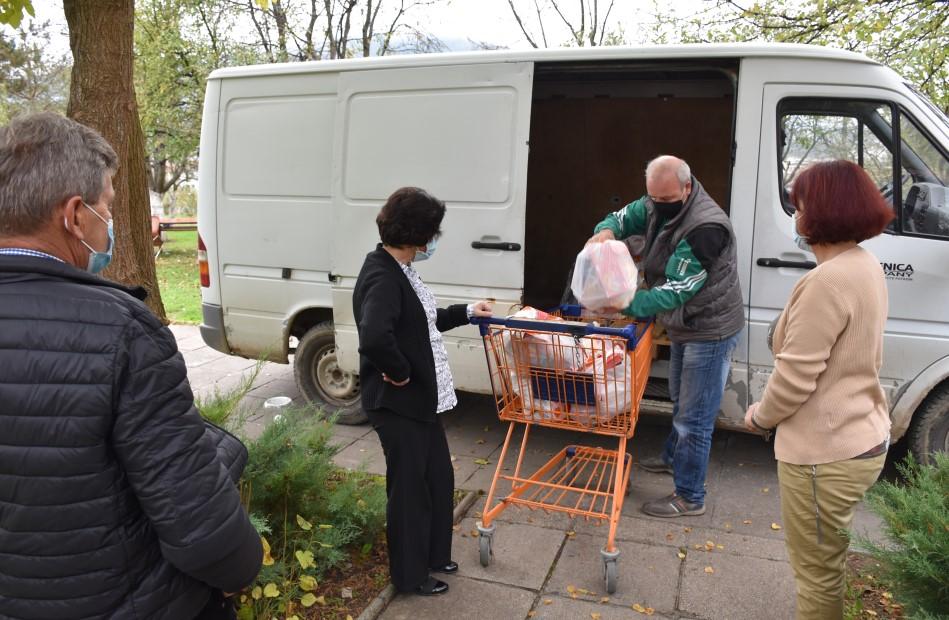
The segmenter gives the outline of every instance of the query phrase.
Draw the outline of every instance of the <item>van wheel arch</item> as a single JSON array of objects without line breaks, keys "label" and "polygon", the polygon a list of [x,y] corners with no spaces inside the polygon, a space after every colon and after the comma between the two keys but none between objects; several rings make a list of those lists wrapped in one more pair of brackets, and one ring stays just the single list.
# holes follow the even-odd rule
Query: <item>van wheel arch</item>
[{"label": "van wheel arch", "polygon": [[949,452],[949,380],[945,380],[935,387],[925,398],[913,414],[907,436],[910,449],[917,461],[923,464],[931,464],[933,460],[932,454],[936,452]]},{"label": "van wheel arch", "polygon": [[332,321],[324,321],[311,326],[300,338],[294,359],[294,374],[298,387],[308,401],[323,406],[328,415],[336,415],[336,421],[341,424],[352,425],[365,423],[368,419],[361,406],[359,379],[358,375],[340,370],[336,361],[335,329]]}]

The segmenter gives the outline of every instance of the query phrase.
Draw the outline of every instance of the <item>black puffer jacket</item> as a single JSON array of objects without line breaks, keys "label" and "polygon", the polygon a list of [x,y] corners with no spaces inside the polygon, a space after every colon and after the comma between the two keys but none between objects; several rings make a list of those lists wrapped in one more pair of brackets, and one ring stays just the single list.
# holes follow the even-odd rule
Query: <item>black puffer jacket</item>
[{"label": "black puffer jacket", "polygon": [[[195,616],[207,602],[212,588],[234,591],[250,583],[259,569],[262,553],[260,539],[249,522],[233,480],[246,461],[246,452],[236,439],[204,424],[194,406],[185,365],[173,337],[140,301],[144,292],[125,288],[50,259],[0,255],[0,618],[117,618],[186,620]],[[218,454],[231,456],[228,464]]]}]

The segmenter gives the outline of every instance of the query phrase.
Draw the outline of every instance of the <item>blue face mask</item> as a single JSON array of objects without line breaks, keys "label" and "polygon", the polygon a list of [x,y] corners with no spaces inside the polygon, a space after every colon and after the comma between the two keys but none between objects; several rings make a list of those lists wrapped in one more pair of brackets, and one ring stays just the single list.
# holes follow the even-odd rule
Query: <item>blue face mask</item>
[{"label": "blue face mask", "polygon": [[433,238],[426,246],[425,251],[417,250],[415,256],[413,260],[417,262],[427,260],[432,257],[435,252],[438,241],[438,238]]},{"label": "blue face mask", "polygon": [[87,243],[83,240],[79,240],[90,252],[89,260],[86,269],[90,273],[97,274],[104,270],[111,262],[113,254],[114,244],[114,232],[112,219],[106,220],[100,215],[89,205],[83,202],[83,205],[89,209],[97,218],[107,225],[108,243],[106,250],[102,253],[95,250]]},{"label": "blue face mask", "polygon": [[798,216],[796,211],[792,217],[791,221],[792,233],[793,239],[798,248],[806,252],[813,253],[813,249],[806,238],[800,235],[798,231]]}]

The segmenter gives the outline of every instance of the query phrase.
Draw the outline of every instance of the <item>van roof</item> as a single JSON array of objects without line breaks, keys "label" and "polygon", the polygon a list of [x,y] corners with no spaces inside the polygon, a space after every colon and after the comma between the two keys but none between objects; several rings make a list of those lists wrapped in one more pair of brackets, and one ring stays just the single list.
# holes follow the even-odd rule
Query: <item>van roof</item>
[{"label": "van roof", "polygon": [[859,53],[813,45],[777,43],[721,43],[637,46],[604,46],[588,48],[565,48],[533,49],[520,51],[502,50],[455,52],[427,54],[401,54],[379,57],[264,64],[218,69],[211,73],[210,79],[265,75],[275,75],[377,69],[384,68],[437,66],[499,62],[563,62],[587,60],[666,60],[765,57],[833,60],[874,64],[880,64]]}]

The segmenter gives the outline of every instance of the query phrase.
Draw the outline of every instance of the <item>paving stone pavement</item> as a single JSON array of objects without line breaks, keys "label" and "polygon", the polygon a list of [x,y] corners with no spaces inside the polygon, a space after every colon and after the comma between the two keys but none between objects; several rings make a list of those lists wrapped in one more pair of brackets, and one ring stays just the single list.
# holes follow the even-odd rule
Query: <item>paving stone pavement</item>
[{"label": "paving stone pavement", "polygon": [[[778,486],[771,444],[741,433],[716,431],[707,478],[707,514],[673,520],[650,518],[638,510],[643,502],[671,492],[671,477],[635,469],[617,528],[618,589],[608,597],[603,583],[601,552],[607,538],[608,526],[539,511],[509,509],[498,516],[491,566],[480,566],[476,526],[484,508],[484,496],[473,506],[454,532],[454,554],[461,567],[459,574],[446,578],[452,589],[441,597],[397,596],[381,616],[384,620],[495,618],[501,619],[634,618],[633,604],[654,609],[653,618],[751,620],[793,618],[794,586],[781,531],[771,527],[781,523]],[[443,418],[452,455],[457,489],[488,491],[508,427],[497,419],[491,398],[460,392],[458,407]],[[256,362],[220,354],[205,346],[196,327],[172,325],[195,393],[199,398],[230,390],[254,375]],[[262,404],[272,396],[286,396],[303,403],[290,365],[263,363],[242,405],[245,435],[252,441],[274,417]],[[383,474],[385,465],[378,439],[369,426],[336,426],[337,464]],[[569,443],[615,446],[614,439],[545,428],[534,428],[523,458],[524,469],[536,468]],[[643,417],[628,447],[634,462],[659,453],[669,428],[668,420]],[[853,529],[878,540],[882,537],[879,520],[861,505]],[[519,443],[515,441],[505,461],[506,471],[513,469]],[[497,489],[503,496],[509,487]]]}]

